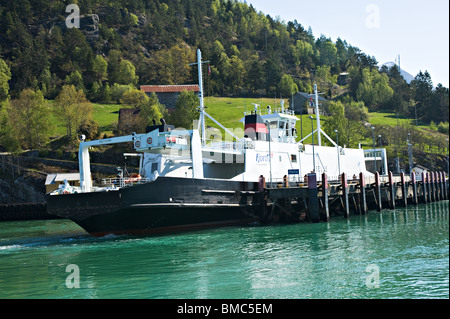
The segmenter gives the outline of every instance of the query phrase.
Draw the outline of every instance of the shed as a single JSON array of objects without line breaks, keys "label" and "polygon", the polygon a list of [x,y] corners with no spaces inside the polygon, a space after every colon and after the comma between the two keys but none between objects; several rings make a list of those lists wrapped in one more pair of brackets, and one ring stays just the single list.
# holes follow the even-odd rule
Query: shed
[{"label": "shed", "polygon": [[157,96],[160,103],[164,105],[167,109],[169,113],[173,113],[175,109],[177,99],[181,92],[186,91],[199,93],[199,85],[143,85],[139,88],[148,95],[155,93]]},{"label": "shed", "polygon": [[429,169],[421,165],[417,164],[417,166],[416,164],[412,170],[412,171],[415,175],[416,182],[417,181],[422,181],[422,172],[426,173],[430,170]]},{"label": "shed", "polygon": [[45,184],[46,188],[46,193],[49,193],[57,189],[58,189],[59,185],[63,185],[64,184],[64,180],[67,180],[70,185],[73,186],[80,186],[80,174],[78,173],[57,173],[55,174],[48,174],[46,180]]},{"label": "shed", "polygon": [[[289,100],[289,104],[291,109],[294,104],[294,108],[295,114],[315,114],[315,107],[313,103],[311,103],[315,101],[315,96],[316,95],[307,93],[301,92],[297,92],[293,97],[294,101],[292,103],[292,99]],[[319,104],[328,101],[319,95],[318,100],[319,100]],[[321,113],[322,116],[323,114],[323,110],[319,109]]]}]

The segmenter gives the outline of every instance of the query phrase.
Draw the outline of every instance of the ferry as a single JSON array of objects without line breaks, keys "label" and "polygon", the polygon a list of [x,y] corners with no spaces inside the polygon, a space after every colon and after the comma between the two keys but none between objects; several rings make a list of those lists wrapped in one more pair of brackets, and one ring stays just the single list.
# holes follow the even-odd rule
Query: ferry
[{"label": "ferry", "polygon": [[[363,148],[353,149],[340,147],[321,130],[318,108],[317,85],[315,89],[317,130],[309,135],[316,136],[316,144],[307,145],[302,143],[308,136],[297,143],[296,123],[299,119],[282,102],[279,108],[254,106],[253,110],[243,114],[243,136],[238,136],[231,130],[226,128],[205,111],[203,99],[202,60],[200,50],[197,50],[199,76],[200,118],[192,130],[174,129],[164,123],[149,128],[147,133],[124,136],[86,142],[83,136],[79,148],[80,187],[74,187],[66,184],[46,195],[48,214],[72,220],[93,236],[104,236],[110,234],[154,234],[235,225],[261,223],[261,195],[264,189],[263,181],[270,187],[287,179],[290,183],[301,183],[305,174],[326,172],[328,176],[338,176],[345,171],[349,176],[362,174],[373,176],[366,168],[366,160]],[[102,185],[93,185],[91,177],[89,151],[92,147],[130,142],[134,144],[135,155],[139,157],[139,174],[127,178],[121,171],[115,179],[104,179]],[[209,138],[205,123],[206,116],[215,122],[226,134],[226,138]],[[322,146],[321,136],[328,139],[332,146]]]}]

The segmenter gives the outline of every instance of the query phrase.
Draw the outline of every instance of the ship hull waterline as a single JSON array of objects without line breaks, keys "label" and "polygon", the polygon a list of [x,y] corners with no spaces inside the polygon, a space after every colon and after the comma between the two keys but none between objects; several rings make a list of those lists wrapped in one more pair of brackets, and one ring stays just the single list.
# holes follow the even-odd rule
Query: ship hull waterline
[{"label": "ship hull waterline", "polygon": [[259,205],[258,183],[221,180],[160,177],[156,181],[106,192],[96,192],[61,195],[47,195],[47,208],[48,214],[72,220],[90,234],[94,236],[102,237],[110,234],[119,235],[127,234],[136,235],[161,234],[237,225],[245,225],[259,221],[256,211]]}]

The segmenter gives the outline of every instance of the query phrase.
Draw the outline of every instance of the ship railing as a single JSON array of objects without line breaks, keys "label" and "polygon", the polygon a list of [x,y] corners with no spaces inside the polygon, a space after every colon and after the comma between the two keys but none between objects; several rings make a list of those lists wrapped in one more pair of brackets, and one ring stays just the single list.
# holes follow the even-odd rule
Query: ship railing
[{"label": "ship railing", "polygon": [[129,178],[108,178],[102,179],[102,181],[101,185],[104,187],[114,187],[121,188],[128,187],[136,185],[148,183],[154,180],[147,178],[131,177]]},{"label": "ship railing", "polygon": [[212,139],[206,139],[205,147],[204,145],[202,148],[203,150],[220,151],[231,151],[240,152],[244,149],[250,149],[254,148],[254,144],[252,140],[246,141],[220,141]]},{"label": "ship railing", "polygon": [[[284,108],[278,107],[279,108],[274,108],[262,109],[257,111],[257,114],[262,115],[260,116],[267,115],[274,114],[274,113],[290,115],[294,116],[295,115],[295,111]],[[244,114],[245,116],[254,114],[254,111],[247,111],[249,112],[244,112]]]},{"label": "ship railing", "polygon": [[[307,187],[307,173],[305,176],[295,175],[291,175],[287,176],[287,181],[283,178],[273,178],[270,181],[270,177],[266,177],[266,186],[269,188],[281,188],[286,187],[286,181],[289,187]],[[327,183],[331,186],[335,185],[339,185],[342,183],[341,176],[327,176]],[[350,184],[355,183],[359,183],[359,176],[354,175],[352,176],[348,176],[347,181]],[[375,184],[375,176],[365,176],[365,181],[366,185]],[[389,181],[388,176],[380,176],[380,183],[388,183]],[[319,184],[323,183],[322,178],[322,174],[317,174],[316,179]],[[400,176],[394,176],[394,181],[400,181]],[[408,176],[405,176],[405,180],[408,181]]]}]

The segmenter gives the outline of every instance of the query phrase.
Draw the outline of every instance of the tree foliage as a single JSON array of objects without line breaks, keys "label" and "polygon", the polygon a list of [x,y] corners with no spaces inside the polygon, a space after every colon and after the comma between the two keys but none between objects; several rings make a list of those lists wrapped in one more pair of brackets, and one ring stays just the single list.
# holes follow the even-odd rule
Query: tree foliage
[{"label": "tree foliage", "polygon": [[177,127],[187,129],[193,129],[193,122],[198,116],[198,112],[197,108],[199,105],[199,99],[197,95],[193,92],[183,91],[179,96],[176,102],[176,111],[171,115],[170,119],[171,123]]},{"label": "tree foliage", "polygon": [[330,116],[325,123],[324,128],[325,132],[330,136],[336,136],[336,130],[339,135],[339,145],[350,147],[357,147],[357,144],[363,139],[365,130],[364,122],[368,120],[368,111],[363,102],[358,103],[353,101],[349,102],[332,101],[328,103],[327,111]]},{"label": "tree foliage", "polygon": [[24,89],[21,93],[18,99],[10,101],[8,109],[9,126],[11,131],[11,137],[17,140],[18,144],[25,149],[29,148],[33,149],[39,147],[45,140],[48,134],[50,127],[48,120],[49,108],[45,99],[41,91],[34,91],[30,89]]},{"label": "tree foliage", "polygon": [[66,129],[66,134],[69,139],[74,138],[79,129],[90,120],[92,120],[92,115],[93,109],[91,103],[86,98],[84,93],[81,89],[77,90],[74,85],[64,85],[60,93],[56,98],[55,103],[56,108],[55,112],[61,120],[65,123]]},{"label": "tree foliage", "polygon": [[9,94],[9,86],[8,82],[11,78],[11,72],[4,60],[0,59],[0,103],[8,98]]},{"label": "tree foliage", "polygon": [[[418,123],[439,123],[448,121],[448,89],[439,84],[434,88],[429,72],[420,72],[411,84],[406,83],[397,67],[379,69],[377,60],[339,37],[335,42],[325,35],[315,37],[311,28],[305,29],[297,20],[286,22],[259,11],[252,5],[236,0],[131,0],[127,1],[105,0],[77,0],[78,4],[87,18],[92,14],[98,15],[100,21],[92,26],[84,24],[79,28],[68,29],[64,22],[67,1],[26,0],[22,2],[3,0],[0,6],[0,103],[6,104],[9,98],[18,99],[24,89],[39,90],[47,99],[55,99],[66,85],[74,85],[77,92],[81,90],[91,101],[120,103],[125,92],[143,85],[185,84],[197,83],[197,67],[188,65],[196,61],[196,49],[200,48],[209,65],[204,67],[204,89],[206,94],[219,96],[288,97],[293,88],[310,94],[316,82],[325,98],[334,99],[342,95],[363,103],[371,111],[395,112],[402,116],[417,119]],[[349,73],[343,82],[338,80],[342,72]],[[71,128],[70,136],[76,133]]]}]

